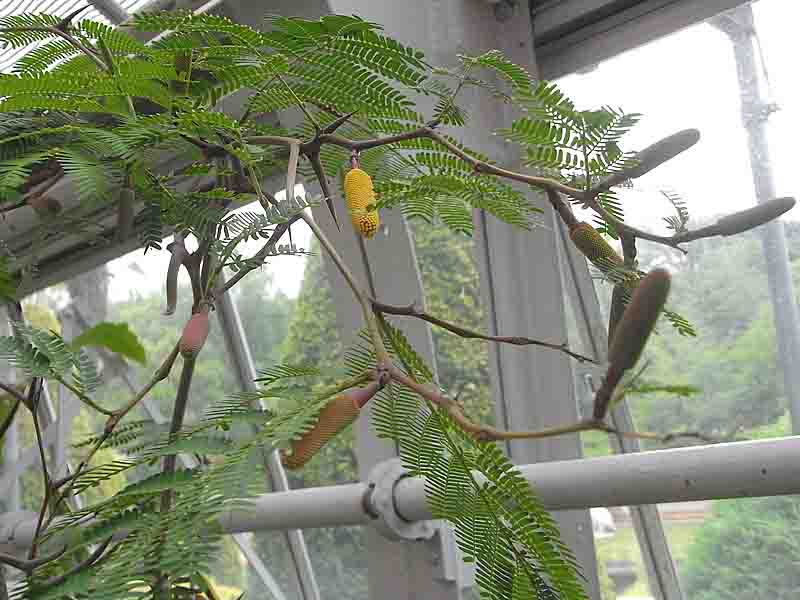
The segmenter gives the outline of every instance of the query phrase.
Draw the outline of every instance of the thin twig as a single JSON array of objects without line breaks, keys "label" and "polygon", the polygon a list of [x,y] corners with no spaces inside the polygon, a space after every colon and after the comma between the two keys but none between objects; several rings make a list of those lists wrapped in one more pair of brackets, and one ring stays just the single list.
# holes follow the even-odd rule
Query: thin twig
[{"label": "thin twig", "polygon": [[723,441],[700,432],[688,431],[665,434],[646,432],[621,432],[599,419],[585,419],[572,424],[531,431],[503,431],[484,425],[472,422],[465,416],[457,402],[430,386],[418,382],[391,363],[388,367],[389,377],[407,387],[446,412],[459,427],[480,441],[499,441],[540,439],[587,431],[601,431],[609,433],[616,433],[622,436],[656,440],[662,443],[667,443],[681,437],[696,438],[709,443],[718,443]]},{"label": "thin twig", "polygon": [[217,293],[217,296],[224,294],[249,273],[261,265],[274,249],[280,239],[288,230],[290,226],[300,219],[300,215],[296,214],[285,223],[278,224],[270,237],[261,249],[249,259],[246,262],[243,266],[222,285]]},{"label": "thin twig", "polygon": [[43,438],[38,416],[38,410],[42,386],[45,384],[41,378],[36,377],[32,380],[28,396],[28,403],[32,417],[35,433],[37,446],[41,463],[44,491],[44,496],[38,517],[37,522],[28,556],[29,559],[35,559],[39,537],[41,533],[46,512],[50,501],[52,486],[46,460]]},{"label": "thin twig", "polygon": [[148,394],[157,383],[164,380],[170,373],[178,354],[178,344],[176,344],[172,351],[166,358],[148,383],[122,408],[114,412],[106,422],[103,433],[94,444],[92,448],[73,473],[55,482],[54,487],[59,488],[68,483],[69,487],[60,493],[59,501],[65,497],[69,492],[76,479],[88,465],[94,455],[111,435],[119,422]]},{"label": "thin twig", "polygon": [[621,234],[626,233],[637,238],[643,239],[664,245],[679,250],[685,254],[686,250],[678,245],[686,240],[673,236],[662,236],[639,229],[624,223],[615,218],[612,214],[603,207],[594,195],[590,193],[585,193],[581,199],[584,204],[596,212],[605,222],[610,224]]},{"label": "thin twig", "polygon": [[597,429],[601,429],[606,432],[629,438],[653,440],[661,443],[666,444],[681,438],[687,438],[696,439],[711,444],[716,444],[725,442],[726,440],[719,438],[697,431],[683,431],[668,433],[627,431],[623,431],[607,425],[600,426],[598,425]]},{"label": "thin twig", "polygon": [[0,439],[3,439],[7,430],[9,429],[13,422],[19,407],[22,403],[19,398],[15,398],[14,404],[1,425],[0,426]]},{"label": "thin twig", "polygon": [[49,555],[30,560],[20,559],[14,556],[4,553],[0,553],[0,563],[5,564],[28,574],[37,568],[60,558],[66,551],[68,547],[65,544],[61,549]]},{"label": "thin twig", "polygon": [[476,172],[495,175],[544,189],[552,189],[582,201],[585,195],[583,191],[563,184],[557,181],[547,178],[524,174],[501,168],[478,159],[465,152],[445,137],[434,130],[429,128],[425,128],[425,136],[448,148],[453,154],[472,165]]},{"label": "thin twig", "polygon": [[451,323],[420,310],[413,304],[406,306],[396,306],[382,303],[371,298],[372,307],[380,313],[402,316],[414,317],[423,320],[464,338],[477,339],[520,346],[533,345],[560,351],[581,362],[595,363],[593,359],[570,350],[567,344],[559,344],[518,336],[498,336],[488,335]]},{"label": "thin twig", "polygon": [[331,258],[353,293],[361,308],[363,317],[369,333],[379,366],[387,367],[391,362],[376,321],[369,298],[356,281],[355,277],[334,246],[311,217],[302,211],[301,217],[307,224]]},{"label": "thin twig", "polygon": [[23,404],[27,404],[27,398],[19,392],[12,386],[1,381],[0,382],[0,389],[6,392],[13,397],[19,402],[22,402]]},{"label": "thin twig", "polygon": [[[101,558],[105,558],[103,554],[113,538],[113,536],[108,538],[95,549],[86,559],[63,574],[58,576],[55,576],[47,580],[40,586],[37,585],[37,590],[43,590],[60,585],[75,575],[97,563]],[[116,548],[115,546],[106,556],[110,555]]]},{"label": "thin twig", "polygon": [[84,393],[68,382],[62,377],[55,374],[54,378],[77,397],[82,402],[93,409],[107,416],[113,416],[113,412],[107,409],[101,407],[89,398]]}]

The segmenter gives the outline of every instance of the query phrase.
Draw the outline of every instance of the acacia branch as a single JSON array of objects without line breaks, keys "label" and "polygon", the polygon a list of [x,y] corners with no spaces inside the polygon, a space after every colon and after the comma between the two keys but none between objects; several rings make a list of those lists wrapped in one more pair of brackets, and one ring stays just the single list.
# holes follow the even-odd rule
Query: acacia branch
[{"label": "acacia branch", "polygon": [[581,199],[585,205],[595,211],[606,223],[610,224],[617,230],[620,235],[626,234],[638,238],[643,239],[664,245],[679,250],[685,254],[686,250],[678,245],[686,240],[680,238],[676,236],[662,236],[645,231],[621,222],[602,206],[594,193],[585,193]]},{"label": "acacia branch", "polygon": [[567,344],[559,344],[518,336],[499,336],[487,335],[444,320],[416,308],[414,304],[406,306],[396,306],[382,303],[374,299],[370,299],[373,309],[380,313],[417,318],[437,326],[463,338],[475,339],[521,346],[533,345],[560,351],[581,362],[595,363],[593,359],[570,350]]},{"label": "acacia branch", "polygon": [[68,547],[65,544],[61,549],[49,555],[34,559],[27,560],[18,558],[14,556],[4,553],[0,553],[0,563],[9,565],[14,568],[29,574],[37,568],[60,558],[66,551]]},{"label": "acacia branch", "polygon": [[216,293],[220,295],[224,294],[250,272],[260,266],[263,262],[274,250],[277,243],[284,234],[288,231],[289,227],[300,219],[300,215],[298,214],[289,219],[286,223],[282,223],[276,226],[271,236],[260,250],[249,259],[246,262],[239,270],[224,283]]},{"label": "acacia branch", "polygon": [[[557,193],[562,193],[583,203],[620,232],[638,238],[661,244],[686,253],[680,244],[690,241],[721,234],[712,228],[670,236],[657,235],[626,224],[615,218],[597,199],[597,195],[604,190],[597,188],[587,191],[571,187],[553,179],[525,174],[502,168],[476,158],[463,150],[433,128],[432,123],[414,130],[395,135],[363,140],[354,140],[332,134],[318,135],[314,140],[301,144],[301,152],[308,157],[319,150],[320,145],[331,144],[357,152],[413,139],[424,138],[430,139],[445,147],[457,157],[471,165],[476,173],[487,174],[527,184],[548,191],[548,198],[562,219],[568,226],[576,221],[568,205],[559,198]],[[248,142],[255,143],[265,135],[248,138]]]},{"label": "acacia branch", "polygon": [[73,567],[65,573],[61,575],[52,577],[44,582],[41,586],[37,586],[37,589],[46,589],[58,586],[65,582],[71,577],[90,567],[102,559],[107,557],[115,550],[117,546],[104,556],[103,554],[113,538],[113,536],[108,538],[95,549],[84,561]]},{"label": "acacia branch", "polygon": [[40,377],[35,377],[32,381],[28,395],[28,399],[35,431],[36,441],[37,446],[41,463],[44,491],[44,495],[32,541],[28,557],[30,559],[35,559],[39,537],[41,533],[44,522],[45,516],[51,497],[51,480],[47,466],[44,445],[38,415],[38,410],[43,381]]},{"label": "acacia branch", "polygon": [[[329,256],[345,280],[359,304],[369,333],[379,366],[391,363],[383,342],[368,296],[360,287],[354,275],[333,244],[310,216],[304,211],[300,211],[296,215],[307,224]],[[266,211],[271,206],[277,206],[276,200],[265,194],[252,167],[248,165],[248,174],[259,201]],[[294,180],[297,165],[295,161],[290,161],[287,180]],[[291,148],[299,150],[299,146],[292,143]],[[226,284],[228,288],[232,285],[232,280]]]},{"label": "acacia branch", "polygon": [[[169,432],[170,440],[181,430],[188,404],[189,393],[196,364],[196,356],[186,355],[184,359],[180,380],[176,396]],[[163,593],[168,587],[168,575],[161,571],[155,573],[155,597],[166,597]],[[166,515],[172,507],[173,493],[171,489],[165,489],[161,495],[161,504],[160,511],[163,519]],[[176,454],[169,454],[163,460],[162,473],[167,474],[175,472],[177,458]],[[167,531],[166,526],[161,536],[162,544],[166,542]],[[158,553],[162,552],[159,546]]]},{"label": "acacia branch", "polygon": [[113,412],[100,406],[93,401],[81,391],[67,381],[61,376],[55,375],[54,378],[77,397],[76,398],[91,408],[107,416],[113,416]]},{"label": "acacia branch", "polygon": [[9,429],[13,422],[19,407],[23,403],[16,397],[14,404],[4,420],[2,424],[0,424],[0,440],[4,438],[6,431]]},{"label": "acacia branch", "polygon": [[103,433],[95,443],[87,455],[76,468],[75,472],[55,482],[54,488],[59,488],[68,483],[68,487],[60,493],[59,498],[55,505],[68,495],[76,479],[85,469],[94,455],[111,435],[120,421],[149,393],[156,384],[167,378],[176,360],[179,348],[177,343],[172,351],[166,358],[148,383],[124,406],[113,413],[106,422]]},{"label": "acacia branch", "polygon": [[24,396],[11,385],[5,383],[0,380],[0,389],[6,392],[13,397],[17,401],[27,405],[27,398]]},{"label": "acacia branch", "polygon": [[623,431],[607,425],[603,423],[598,425],[597,429],[624,437],[630,438],[652,440],[666,444],[681,438],[686,438],[695,439],[710,444],[724,443],[729,440],[716,437],[697,431],[682,431],[667,433],[627,431]]},{"label": "acacia branch", "polygon": [[649,432],[630,432],[620,431],[610,426],[601,419],[584,419],[572,424],[531,431],[502,431],[489,426],[473,422],[466,417],[457,402],[430,386],[418,382],[394,365],[389,365],[388,370],[390,378],[407,387],[446,412],[460,428],[480,441],[499,441],[540,439],[587,431],[599,431],[629,437],[654,440],[663,443],[668,443],[679,438],[694,438],[709,443],[720,443],[722,440],[697,431],[684,431],[664,434]]},{"label": "acacia branch", "polygon": [[360,288],[353,274],[334,246],[312,218],[304,212],[300,212],[300,216],[310,228],[328,254],[347,283],[361,308],[363,317],[368,330],[379,367],[385,368],[392,363],[383,343],[383,339],[377,324],[368,295]]}]

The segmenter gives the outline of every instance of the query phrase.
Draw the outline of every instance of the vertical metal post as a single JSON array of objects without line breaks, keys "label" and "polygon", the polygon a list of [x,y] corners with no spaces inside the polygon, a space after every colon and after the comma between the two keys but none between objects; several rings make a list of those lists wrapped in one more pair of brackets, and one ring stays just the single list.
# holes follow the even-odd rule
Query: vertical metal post
[{"label": "vertical metal post", "polygon": [[[234,364],[241,388],[245,391],[256,391],[254,380],[257,376],[250,349],[232,293],[226,293],[217,301],[217,312],[228,354]],[[302,532],[298,530],[288,530],[285,535],[296,570],[297,577],[304,600],[320,600],[320,594],[309,555]],[[288,480],[276,450],[266,457],[268,471],[274,491],[290,490]]]},{"label": "vertical metal post", "polygon": [[[475,250],[481,277],[481,285],[491,333],[502,335],[524,335],[559,343],[567,340],[561,273],[558,257],[552,210],[546,202],[538,202],[544,209],[543,226],[529,232],[510,226],[482,212],[475,214]],[[490,345],[492,391],[497,403],[496,413],[498,426],[519,429],[561,425],[578,420],[570,359],[561,353],[538,348]],[[452,56],[463,46],[475,52],[490,48],[500,49],[512,61],[524,67],[535,76],[536,69],[529,1],[491,3],[454,1],[437,3],[436,32],[439,43],[439,63],[453,60]],[[476,92],[467,104],[470,115],[469,126],[457,134],[469,146],[512,168],[520,167],[519,150],[491,132],[509,126],[517,115],[512,110]],[[564,540],[573,551],[587,580],[587,591],[592,598],[600,598],[593,535],[589,510],[560,511],[555,514]],[[582,452],[578,434],[538,441],[516,441],[506,445],[509,455],[516,463],[529,463],[580,457]]]},{"label": "vertical metal post", "polygon": [[126,21],[131,18],[131,15],[120,5],[114,0],[89,0],[89,3],[95,8],[114,25],[117,25]]},{"label": "vertical metal post", "polygon": [[[564,224],[560,222],[557,230],[564,267],[566,289],[571,302],[578,330],[585,352],[594,358],[597,364],[576,366],[576,371],[591,378],[586,382],[588,391],[592,389],[591,383],[599,384],[604,374],[603,367],[607,361],[608,339],[595,289],[585,259],[569,241]],[[655,600],[684,600],[678,576],[658,510],[655,505],[629,506],[632,522],[645,567],[651,592]],[[633,419],[627,402],[623,401],[614,408],[610,415],[611,425],[621,432],[634,430]],[[625,437],[619,434],[611,434],[609,438],[614,452],[618,454],[641,452],[641,447],[639,439]]]},{"label": "vertical metal post", "polygon": [[[346,220],[339,232],[324,207],[314,209],[314,217],[327,236],[335,243],[338,250],[354,272],[362,288],[381,300],[398,303],[415,301],[421,306],[424,302],[424,295],[410,233],[403,217],[397,210],[384,211],[381,217],[385,228],[372,241],[364,242],[355,236]],[[429,541],[397,542],[386,539],[375,528],[366,528],[369,596],[389,600],[460,600],[461,591],[455,581],[446,577],[439,534]],[[359,478],[366,481],[373,467],[379,463],[397,456],[397,449],[375,435],[372,424],[372,408],[369,403],[355,424]],[[336,268],[326,257],[326,268],[334,299],[340,336],[345,347],[355,342],[357,333],[363,326],[362,316],[349,288]],[[422,357],[435,369],[433,343],[429,325],[420,321],[406,319],[394,322],[405,334]]]},{"label": "vertical metal post", "polygon": [[[756,197],[758,204],[773,199],[776,195],[769,150],[766,122],[769,116],[777,108],[764,99],[760,88],[756,58],[756,45],[757,39],[752,8],[749,3],[709,20],[711,24],[725,33],[732,41],[740,90],[742,118],[747,135],[750,160]],[[778,347],[778,359],[783,375],[785,393],[789,403],[793,433],[800,434],[800,335],[800,320],[789,261],[783,222],[776,220],[761,227],[762,243],[765,259]]]}]

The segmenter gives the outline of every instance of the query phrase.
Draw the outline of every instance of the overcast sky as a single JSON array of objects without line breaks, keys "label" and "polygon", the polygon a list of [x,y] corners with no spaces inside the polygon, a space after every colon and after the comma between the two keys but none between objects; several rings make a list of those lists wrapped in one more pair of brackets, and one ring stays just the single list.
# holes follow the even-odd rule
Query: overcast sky
[{"label": "overcast sky", "polygon": [[[583,109],[608,105],[644,114],[642,121],[625,139],[625,149],[639,149],[660,138],[685,128],[694,127],[701,131],[701,141],[690,150],[637,181],[635,190],[625,192],[627,218],[633,224],[656,230],[664,227],[660,217],[669,215],[670,207],[657,191],[661,188],[670,188],[681,194],[688,203],[691,215],[700,217],[738,210],[755,204],[745,133],[741,122],[738,84],[730,40],[722,33],[706,23],[692,27],[609,60],[587,74],[570,76],[560,81],[563,90]],[[800,20],[800,2],[793,0],[760,0],[754,4],[757,31],[764,51],[769,83],[765,91],[781,108],[769,118],[769,132],[773,169],[778,196],[799,196],[795,139],[800,131],[800,80],[797,63],[800,54],[796,25]],[[163,285],[167,260],[164,253],[150,253],[145,257],[137,253],[111,264],[117,280],[111,286],[113,299],[125,299],[131,286],[141,290],[156,289]],[[272,273],[277,287],[290,296],[297,294],[302,277],[304,259],[292,257],[280,257],[264,268]],[[310,231],[302,224],[293,228],[294,243],[307,248]],[[795,209],[785,218],[800,219],[800,209]],[[133,261],[143,270],[139,275],[129,267]]]}]

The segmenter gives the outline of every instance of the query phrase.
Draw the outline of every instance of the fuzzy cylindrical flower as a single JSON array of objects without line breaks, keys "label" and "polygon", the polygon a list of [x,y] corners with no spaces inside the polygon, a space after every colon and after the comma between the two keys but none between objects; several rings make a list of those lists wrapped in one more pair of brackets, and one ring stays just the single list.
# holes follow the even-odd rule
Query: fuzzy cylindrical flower
[{"label": "fuzzy cylindrical flower", "polygon": [[380,224],[378,210],[368,210],[368,206],[375,204],[375,195],[372,180],[369,174],[359,168],[353,168],[345,175],[344,183],[345,197],[353,226],[364,238],[370,238],[374,236]]},{"label": "fuzzy cylindrical flower", "polygon": [[585,222],[581,222],[570,229],[570,237],[574,244],[586,257],[591,262],[601,270],[605,270],[616,265],[622,265],[623,261],[619,255],[593,226]]},{"label": "fuzzy cylindrical flower", "polygon": [[282,452],[282,462],[287,469],[297,469],[305,465],[324,446],[357,418],[361,408],[369,401],[380,388],[380,383],[372,382],[367,387],[351,389],[336,396],[330,400],[320,412],[316,424],[298,439],[292,440],[289,452]]}]

